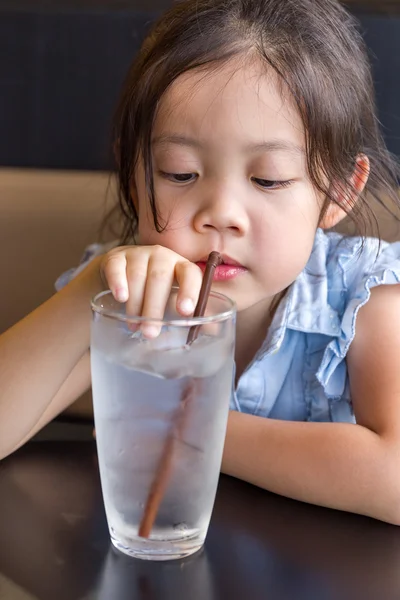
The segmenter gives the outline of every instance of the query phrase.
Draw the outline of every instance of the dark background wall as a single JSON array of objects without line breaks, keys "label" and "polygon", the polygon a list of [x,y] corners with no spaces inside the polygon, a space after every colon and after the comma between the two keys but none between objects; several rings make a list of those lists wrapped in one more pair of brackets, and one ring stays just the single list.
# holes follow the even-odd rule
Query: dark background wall
[{"label": "dark background wall", "polygon": [[[42,168],[91,169],[108,169],[112,164],[110,145],[110,124],[121,84],[130,63],[151,23],[161,11],[169,6],[168,0],[105,1],[99,0],[0,1],[0,165]],[[372,11],[362,12],[356,9],[372,58],[380,120],[390,150],[400,156],[400,15],[376,14]]]}]

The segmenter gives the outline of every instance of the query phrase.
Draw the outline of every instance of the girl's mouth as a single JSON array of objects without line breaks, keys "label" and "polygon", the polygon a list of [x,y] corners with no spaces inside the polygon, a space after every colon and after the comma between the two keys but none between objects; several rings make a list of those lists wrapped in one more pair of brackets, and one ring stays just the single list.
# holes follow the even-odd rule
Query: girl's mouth
[{"label": "girl's mouth", "polygon": [[[228,257],[223,257],[223,263],[215,268],[213,280],[215,282],[219,282],[228,281],[234,279],[243,273],[248,272],[246,268]],[[201,260],[196,263],[201,269],[204,273],[206,265],[206,260]]]}]

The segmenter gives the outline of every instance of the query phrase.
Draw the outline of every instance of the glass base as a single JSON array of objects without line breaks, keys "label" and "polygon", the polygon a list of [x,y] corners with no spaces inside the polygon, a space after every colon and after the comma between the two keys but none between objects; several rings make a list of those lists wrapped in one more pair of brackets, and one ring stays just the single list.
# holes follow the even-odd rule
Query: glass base
[{"label": "glass base", "polygon": [[182,559],[189,556],[202,549],[203,545],[203,541],[197,536],[192,538],[184,538],[180,540],[168,541],[152,540],[139,537],[129,540],[124,540],[118,539],[112,532],[111,537],[111,541],[113,546],[126,555],[144,560],[161,561]]}]

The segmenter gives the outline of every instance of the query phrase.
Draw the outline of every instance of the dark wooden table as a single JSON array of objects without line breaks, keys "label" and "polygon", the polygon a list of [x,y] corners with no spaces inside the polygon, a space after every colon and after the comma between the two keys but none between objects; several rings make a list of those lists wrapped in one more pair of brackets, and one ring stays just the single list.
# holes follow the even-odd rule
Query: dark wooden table
[{"label": "dark wooden table", "polygon": [[92,441],[32,442],[0,463],[0,600],[131,600],[204,600],[258,599],[278,600],[390,600],[400,599],[400,529],[371,519],[307,505],[276,496],[234,479],[222,475],[212,520],[204,550],[182,561],[154,563],[130,558],[113,549],[110,545],[101,495],[95,445]]}]

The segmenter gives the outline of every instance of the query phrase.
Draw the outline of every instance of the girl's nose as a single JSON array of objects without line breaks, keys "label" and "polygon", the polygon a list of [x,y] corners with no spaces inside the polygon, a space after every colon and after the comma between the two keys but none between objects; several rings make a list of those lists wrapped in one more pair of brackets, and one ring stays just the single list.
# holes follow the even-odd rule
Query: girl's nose
[{"label": "girl's nose", "polygon": [[226,190],[225,192],[215,192],[209,195],[207,199],[199,208],[196,213],[194,220],[194,227],[198,232],[203,233],[213,230],[222,233],[230,233],[236,236],[243,236],[247,232],[249,223],[247,213],[243,202],[235,195]]}]

